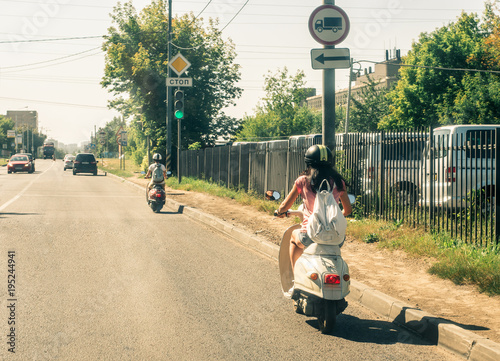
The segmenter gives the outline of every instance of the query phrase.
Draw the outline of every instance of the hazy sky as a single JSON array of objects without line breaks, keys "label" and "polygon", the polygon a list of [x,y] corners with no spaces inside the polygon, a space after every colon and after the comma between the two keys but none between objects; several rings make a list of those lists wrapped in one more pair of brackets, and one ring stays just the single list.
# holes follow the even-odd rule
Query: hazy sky
[{"label": "hazy sky", "polygon": [[[106,34],[111,23],[109,15],[117,1],[111,0],[0,0],[0,114],[5,114],[7,110],[38,110],[39,125],[49,136],[67,144],[88,140],[95,127],[103,126],[117,114],[107,109],[108,93],[99,85],[104,69],[104,54],[100,49],[102,42],[100,36]],[[321,70],[311,69],[311,49],[323,47],[309,34],[308,19],[313,10],[324,3],[320,0],[173,0],[173,10],[176,15],[191,12],[204,18],[219,17],[224,37],[232,39],[236,45],[237,61],[241,66],[242,79],[239,85],[245,91],[236,106],[226,110],[229,115],[241,118],[245,113],[251,114],[263,95],[264,76],[270,71],[274,72],[286,66],[292,74],[304,69],[308,87],[315,87],[321,93]],[[430,32],[457,19],[462,11],[483,14],[484,0],[426,0],[416,1],[394,0],[361,0],[355,1],[339,0],[334,3],[343,9],[349,17],[351,27],[348,37],[336,47],[349,48],[351,56],[356,60],[384,61],[386,49],[400,49],[404,56],[421,32]],[[336,89],[347,88],[347,70],[336,70]],[[133,4],[138,11],[151,2],[135,0]],[[82,38],[69,40],[39,41],[39,39]],[[366,68],[374,64],[363,63],[361,67]]]}]

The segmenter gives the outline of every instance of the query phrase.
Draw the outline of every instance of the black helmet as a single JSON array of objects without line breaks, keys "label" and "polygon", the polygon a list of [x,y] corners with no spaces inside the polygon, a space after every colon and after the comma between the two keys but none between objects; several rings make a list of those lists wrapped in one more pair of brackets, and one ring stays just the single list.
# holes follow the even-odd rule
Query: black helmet
[{"label": "black helmet", "polygon": [[162,158],[160,154],[158,153],[157,153],[153,155],[153,160],[156,161],[161,161]]},{"label": "black helmet", "polygon": [[305,154],[305,163],[309,166],[332,166],[333,159],[333,155],[329,148],[323,145],[314,145],[309,147]]}]

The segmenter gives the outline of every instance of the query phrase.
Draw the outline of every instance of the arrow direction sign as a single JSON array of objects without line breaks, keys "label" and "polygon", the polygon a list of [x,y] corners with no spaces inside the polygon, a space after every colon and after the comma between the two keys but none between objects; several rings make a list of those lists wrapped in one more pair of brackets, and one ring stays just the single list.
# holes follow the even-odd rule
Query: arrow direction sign
[{"label": "arrow direction sign", "polygon": [[341,69],[350,67],[350,50],[347,48],[336,48],[334,49],[312,49],[311,53],[312,69]]}]

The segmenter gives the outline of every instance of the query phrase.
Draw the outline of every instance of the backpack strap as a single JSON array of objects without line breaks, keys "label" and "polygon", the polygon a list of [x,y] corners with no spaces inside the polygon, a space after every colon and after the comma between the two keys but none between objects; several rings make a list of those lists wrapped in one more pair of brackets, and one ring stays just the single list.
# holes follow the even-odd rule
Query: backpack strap
[{"label": "backpack strap", "polygon": [[326,183],[326,188],[328,192],[331,192],[331,190],[329,182],[327,179],[324,179],[321,183],[319,188],[318,188],[320,192],[323,188],[323,183]]}]

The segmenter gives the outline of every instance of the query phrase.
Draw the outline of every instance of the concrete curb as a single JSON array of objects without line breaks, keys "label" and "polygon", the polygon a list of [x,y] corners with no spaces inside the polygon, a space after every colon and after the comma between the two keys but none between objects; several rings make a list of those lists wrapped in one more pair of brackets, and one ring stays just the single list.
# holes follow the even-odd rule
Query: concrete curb
[{"label": "concrete curb", "polygon": [[[466,360],[477,361],[500,361],[500,344],[494,342],[489,339],[482,337],[460,327],[448,320],[436,317],[419,309],[413,307],[399,300],[384,294],[355,280],[351,280],[351,288],[349,300],[357,302],[375,312],[386,320],[404,327],[418,334],[432,344],[442,347]],[[165,205],[228,236],[237,241],[277,261],[280,247],[257,236],[248,233],[227,222],[167,198]],[[109,173],[113,177],[129,184],[144,192],[144,187]]]}]

